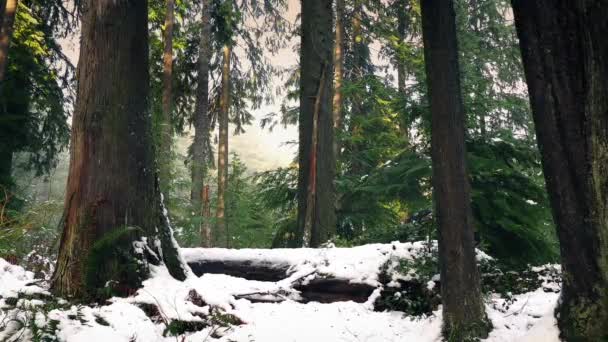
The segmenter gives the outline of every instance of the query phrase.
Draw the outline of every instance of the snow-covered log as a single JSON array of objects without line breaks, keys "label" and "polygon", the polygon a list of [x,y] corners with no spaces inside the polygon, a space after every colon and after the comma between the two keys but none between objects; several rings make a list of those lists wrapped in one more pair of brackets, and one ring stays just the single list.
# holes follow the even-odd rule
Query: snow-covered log
[{"label": "snow-covered log", "polygon": [[386,270],[403,259],[411,259],[428,251],[429,246],[423,243],[395,243],[389,244],[375,244],[351,248],[293,249],[274,249],[270,250],[252,249],[186,248],[182,249],[182,255],[197,277],[206,274],[224,274],[249,280],[277,282],[283,282],[289,288],[298,292],[289,294],[276,292],[269,292],[245,294],[238,296],[256,302],[280,302],[287,298],[305,303],[313,301],[324,303],[343,301],[366,302],[376,288],[384,288],[389,283],[397,284],[396,280],[386,274]]}]

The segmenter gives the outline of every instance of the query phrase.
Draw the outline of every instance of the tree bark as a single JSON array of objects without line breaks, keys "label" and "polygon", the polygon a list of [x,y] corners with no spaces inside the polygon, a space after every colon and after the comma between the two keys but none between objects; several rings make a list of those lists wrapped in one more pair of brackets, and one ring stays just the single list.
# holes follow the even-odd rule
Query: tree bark
[{"label": "tree bark", "polygon": [[166,13],[164,29],[163,75],[162,82],[163,82],[162,97],[162,121],[160,127],[159,158],[159,174],[161,191],[168,197],[171,177],[172,163],[171,151],[173,130],[172,129],[171,116],[173,105],[173,88],[172,84],[173,76],[173,42],[174,20],[174,12],[175,0],[166,0]]},{"label": "tree bark", "polygon": [[4,81],[8,62],[8,52],[12,34],[16,12],[18,7],[19,0],[5,0],[2,13],[3,13],[0,22],[0,89]]},{"label": "tree bark", "polygon": [[539,147],[541,152],[544,174],[560,245],[563,280],[560,304],[557,311],[561,337],[568,341],[608,341],[608,177],[608,42],[605,36],[608,31],[608,8],[604,1],[594,0],[568,1],[533,1],[513,0],[512,2]]},{"label": "tree bark", "polygon": [[462,101],[459,76],[458,51],[456,36],[455,17],[452,1],[443,1],[421,0],[425,61],[432,121],[431,126],[431,142],[433,173],[433,194],[439,231],[439,253],[442,301],[443,305],[443,334],[446,339],[462,341],[467,339],[486,336],[489,328],[485,314],[481,295],[479,275],[475,260],[474,240],[470,193],[466,166],[465,131],[465,116]]},{"label": "tree bark", "polygon": [[202,210],[201,215],[202,219],[200,228],[202,233],[201,240],[202,246],[208,247],[211,242],[211,234],[208,214],[204,207],[205,203],[205,198],[204,193],[208,196],[209,187],[204,185],[206,172],[212,158],[212,154],[210,146],[210,120],[208,111],[209,97],[209,70],[212,53],[211,40],[211,0],[203,0],[203,11],[201,19],[201,34],[199,44],[198,77],[198,83],[195,112],[194,125],[195,133],[192,148],[192,176],[191,199],[192,207],[196,209],[201,208]]},{"label": "tree bark", "polygon": [[63,231],[61,239],[57,267],[52,279],[52,288],[59,296],[95,300],[114,295],[124,295],[132,293],[148,275],[148,262],[159,264],[164,262],[173,277],[185,280],[186,271],[179,257],[162,201],[155,170],[153,139],[148,105],[149,87],[147,1],[88,0],[84,2],[78,77],[77,97],[72,125],[71,155],[64,211],[61,227]]},{"label": "tree bark", "polygon": [[218,245],[228,247],[229,239],[227,232],[227,227],[225,215],[225,195],[227,186],[228,168],[228,131],[230,100],[230,75],[232,47],[227,43],[223,48],[222,81],[222,90],[220,102],[220,112],[218,120],[219,128],[218,161],[218,185],[216,219],[216,234]]},{"label": "tree bark", "polygon": [[342,109],[343,103],[342,88],[343,80],[344,58],[344,32],[345,8],[344,0],[336,0],[336,12],[335,35],[334,58],[334,89],[333,106],[334,128],[335,132],[334,143],[334,154],[336,159],[338,159],[341,147],[339,142],[338,135],[342,128]]},{"label": "tree bark", "polygon": [[334,139],[334,126],[332,110],[333,48],[333,27],[332,2],[321,0],[302,1],[302,16],[300,62],[300,101],[299,132],[298,207],[297,232],[290,237],[289,245],[293,247],[309,246],[316,247],[330,239],[334,234],[336,227],[334,183],[335,172]]}]

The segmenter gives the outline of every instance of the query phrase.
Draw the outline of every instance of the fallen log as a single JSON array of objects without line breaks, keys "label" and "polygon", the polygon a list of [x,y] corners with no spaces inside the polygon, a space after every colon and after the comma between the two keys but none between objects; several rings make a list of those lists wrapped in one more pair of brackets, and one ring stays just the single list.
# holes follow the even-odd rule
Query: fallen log
[{"label": "fallen log", "polygon": [[289,264],[273,264],[269,262],[255,262],[251,260],[203,260],[189,261],[188,263],[194,274],[200,277],[204,274],[226,274],[234,277],[238,277],[250,280],[263,281],[269,281],[274,282],[282,280],[288,277]]},{"label": "fallen log", "polygon": [[301,284],[294,285],[293,288],[300,292],[301,302],[306,303],[310,302],[331,303],[341,301],[351,301],[359,303],[363,303],[367,301],[370,296],[377,287],[361,283],[353,283],[348,280],[332,278],[322,276],[313,278],[313,279]]},{"label": "fallen log", "polygon": [[[207,274],[223,274],[255,281],[282,282],[276,290],[238,294],[234,294],[236,299],[244,299],[258,303],[277,303],[288,300],[304,303],[314,302],[327,303],[350,301],[361,303],[372,301],[380,310],[391,309],[405,305],[410,306],[408,302],[402,303],[400,296],[408,297],[407,291],[417,293],[426,288],[426,283],[421,284],[415,279],[408,280],[408,284],[392,281],[387,265],[395,262],[395,258],[411,258],[426,251],[426,246],[422,244],[396,243],[388,245],[370,245],[352,248],[303,249],[269,249],[271,250],[204,248],[182,249],[182,254],[196,276]],[[378,289],[378,297],[370,297]]]}]

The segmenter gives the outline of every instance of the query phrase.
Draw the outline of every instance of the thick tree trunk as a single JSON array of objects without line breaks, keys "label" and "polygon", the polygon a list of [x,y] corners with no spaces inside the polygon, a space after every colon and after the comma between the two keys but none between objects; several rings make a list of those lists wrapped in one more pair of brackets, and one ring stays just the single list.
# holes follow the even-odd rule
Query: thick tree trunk
[{"label": "thick tree trunk", "polygon": [[210,146],[210,120],[208,110],[209,98],[209,70],[212,53],[211,40],[211,0],[203,0],[203,11],[201,19],[201,34],[199,44],[198,77],[198,83],[195,112],[194,125],[195,133],[192,148],[192,176],[191,199],[192,207],[196,210],[201,208],[201,245],[207,247],[211,245],[210,213],[205,210],[205,204],[208,208],[209,187],[204,185],[207,168],[211,164],[212,154]]},{"label": "thick tree trunk", "polygon": [[4,13],[0,19],[0,88],[1,88],[5,77],[8,60],[8,52],[14,24],[15,17],[18,6],[18,0],[5,0],[2,13]]},{"label": "thick tree trunk", "polygon": [[161,191],[167,196],[169,192],[171,176],[172,162],[171,152],[173,131],[171,121],[171,116],[173,105],[172,83],[173,77],[173,42],[174,20],[174,12],[175,0],[166,0],[166,13],[164,29],[163,75],[162,82],[163,82],[162,97],[162,121],[160,125],[159,159],[159,174]]},{"label": "thick tree trunk", "polygon": [[230,100],[230,78],[231,58],[232,50],[231,46],[227,44],[223,49],[222,82],[222,90],[220,104],[220,112],[218,120],[219,128],[218,161],[218,185],[216,219],[216,240],[219,246],[223,246],[228,247],[229,241],[227,230],[227,226],[225,214],[225,197],[227,185],[228,169],[228,131]]},{"label": "thick tree trunk", "polygon": [[433,175],[433,185],[436,217],[439,227],[439,253],[441,284],[441,294],[443,306],[443,334],[446,339],[462,341],[467,338],[485,336],[488,330],[481,294],[479,275],[475,259],[473,226],[470,200],[470,187],[466,170],[465,129],[465,116],[462,102],[460,85],[454,9],[452,1],[443,1],[423,0],[421,2],[425,59],[432,124],[432,136],[431,140]]},{"label": "thick tree trunk", "polygon": [[342,109],[343,103],[342,88],[343,80],[344,58],[344,33],[345,7],[344,0],[336,0],[336,14],[335,35],[334,58],[334,72],[335,70],[334,81],[333,110],[334,124],[334,129],[336,134],[334,138],[334,155],[337,160],[338,158],[341,146],[339,142],[338,135],[342,128]]},{"label": "thick tree trunk", "polygon": [[539,147],[541,151],[544,173],[560,244],[563,279],[560,305],[557,311],[558,324],[563,338],[568,341],[608,341],[608,44],[605,35],[608,30],[608,8],[603,0],[573,1],[534,1],[512,0]]},{"label": "thick tree trunk", "polygon": [[297,232],[291,237],[289,245],[293,247],[309,246],[316,247],[325,242],[333,236],[336,228],[334,183],[335,172],[334,139],[334,127],[332,109],[333,49],[333,29],[332,2],[320,0],[302,1],[302,17],[300,61],[301,65],[300,94],[298,195],[298,215]]},{"label": "thick tree trunk", "polygon": [[70,297],[75,296],[85,299],[100,299],[111,295],[132,293],[148,274],[148,262],[157,263],[164,262],[174,277],[184,280],[186,273],[171,233],[156,178],[152,135],[148,104],[149,91],[147,1],[88,0],[84,2],[78,78],[77,98],[72,125],[71,155],[64,212],[61,226],[63,230],[56,270],[52,280],[52,288],[59,296]]}]

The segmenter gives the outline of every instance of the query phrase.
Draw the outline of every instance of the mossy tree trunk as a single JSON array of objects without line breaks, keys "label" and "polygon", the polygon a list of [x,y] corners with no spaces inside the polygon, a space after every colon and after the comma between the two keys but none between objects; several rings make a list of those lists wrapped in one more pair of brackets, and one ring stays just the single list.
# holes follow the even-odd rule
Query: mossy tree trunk
[{"label": "mossy tree trunk", "polygon": [[441,278],[441,293],[443,308],[443,334],[446,339],[452,341],[460,341],[486,336],[489,329],[481,295],[480,277],[476,266],[470,192],[466,164],[465,133],[465,116],[460,87],[455,17],[452,1],[421,0],[425,60],[431,116],[431,148],[433,172],[433,194],[438,225],[440,274]]},{"label": "mossy tree trunk", "polygon": [[232,48],[228,43],[223,48],[222,81],[221,97],[220,102],[220,112],[218,118],[219,133],[218,146],[218,181],[216,219],[216,241],[219,246],[229,247],[229,239],[227,230],[227,226],[225,210],[225,200],[228,176],[228,133],[230,100],[230,71]]},{"label": "mossy tree trunk", "polygon": [[200,210],[202,220],[200,225],[201,233],[201,245],[205,247],[210,247],[211,241],[211,233],[209,219],[204,207],[206,192],[208,201],[208,186],[204,185],[207,168],[212,164],[212,152],[210,146],[210,121],[208,109],[209,99],[209,74],[210,62],[212,54],[211,39],[211,0],[203,0],[203,12],[201,18],[201,33],[199,43],[198,78],[198,85],[196,97],[194,124],[195,133],[192,148],[192,172],[191,203],[194,210]]},{"label": "mossy tree trunk", "polygon": [[595,0],[568,1],[564,0],[544,0],[536,1],[512,0],[539,148],[541,152],[544,174],[560,245],[563,280],[560,305],[557,310],[558,322],[562,337],[567,341],[608,341],[608,41],[605,36],[608,31],[608,7],[605,1]]},{"label": "mossy tree trunk", "polygon": [[297,232],[290,238],[289,245],[293,247],[309,246],[316,247],[325,242],[333,236],[336,228],[334,179],[335,175],[334,136],[334,123],[332,111],[333,49],[333,25],[332,2],[323,0],[302,1],[301,47],[300,52],[300,97],[298,169],[298,207]]},{"label": "mossy tree trunk", "polygon": [[147,1],[88,0],[84,2],[78,77],[77,97],[72,124],[71,155],[63,218],[61,224],[62,234],[56,270],[52,279],[52,290],[60,296],[96,300],[112,295],[128,294],[135,290],[148,275],[149,263],[158,264],[164,263],[175,278],[184,280],[186,272],[173,239],[159,190],[155,169],[153,141],[148,103],[149,87]]}]

